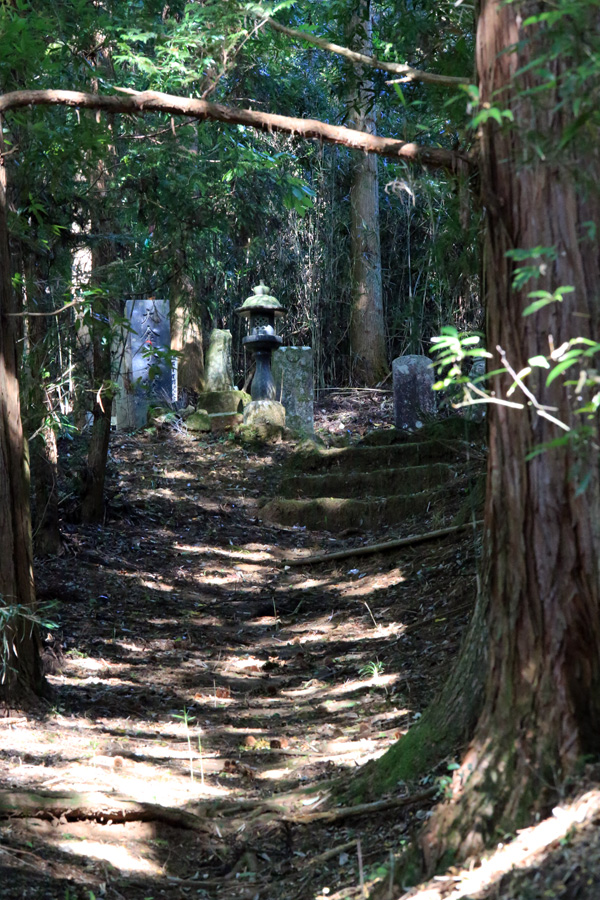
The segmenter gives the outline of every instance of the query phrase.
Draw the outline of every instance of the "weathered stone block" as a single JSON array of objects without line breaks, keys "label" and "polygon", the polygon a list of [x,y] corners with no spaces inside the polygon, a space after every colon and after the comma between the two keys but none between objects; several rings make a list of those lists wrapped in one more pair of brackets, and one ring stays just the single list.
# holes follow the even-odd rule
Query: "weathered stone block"
[{"label": "weathered stone block", "polygon": [[432,362],[428,357],[421,355],[407,355],[395,359],[392,364],[393,378],[395,424],[397,429],[421,427],[423,414],[432,415],[436,413],[436,398],[433,390],[434,378],[434,372]]},{"label": "weathered stone block", "polygon": [[251,399],[250,395],[245,392],[237,390],[224,390],[220,391],[210,391],[204,392],[198,395],[198,405],[202,408],[207,410],[210,414],[229,413],[236,413],[240,411],[249,403]]},{"label": "weathered stone block", "polygon": [[214,329],[211,333],[205,363],[205,388],[206,392],[223,391],[230,391],[233,387],[233,374],[231,354],[232,336],[230,330]]},{"label": "weathered stone block", "polygon": [[314,432],[314,380],[312,347],[281,347],[272,354],[272,371],[277,393],[276,398],[285,408],[287,426],[293,433],[308,435]]},{"label": "weathered stone block", "polygon": [[221,432],[235,430],[243,421],[243,417],[241,414],[233,413],[219,413],[215,414],[210,414],[209,416],[211,432]]}]

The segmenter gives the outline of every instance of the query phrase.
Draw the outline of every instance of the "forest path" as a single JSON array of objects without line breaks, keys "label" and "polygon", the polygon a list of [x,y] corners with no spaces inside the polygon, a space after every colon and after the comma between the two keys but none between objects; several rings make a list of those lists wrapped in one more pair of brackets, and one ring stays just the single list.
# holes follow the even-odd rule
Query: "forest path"
[{"label": "forest path", "polygon": [[[364,878],[401,847],[432,801],[432,787],[446,766],[417,785],[400,785],[391,805],[353,817],[332,807],[330,784],[385,751],[420,714],[453,658],[473,601],[475,548],[468,534],[394,552],[306,567],[285,568],[283,557],[368,543],[376,536],[359,532],[344,541],[328,533],[268,525],[260,520],[260,498],[270,494],[293,447],[284,444],[253,452],[227,440],[199,440],[183,435],[141,433],[112,440],[108,519],[101,528],[68,523],[68,553],[60,559],[37,561],[37,587],[43,601],[60,601],[49,614],[59,628],[44,632],[55,695],[51,706],[34,716],[15,713],[0,722],[0,880],[2,898],[175,898],[184,897],[303,898],[359,895],[358,842]],[[1,811],[17,791],[18,818],[1,818]],[[424,794],[422,802],[405,804],[404,797]]]}]

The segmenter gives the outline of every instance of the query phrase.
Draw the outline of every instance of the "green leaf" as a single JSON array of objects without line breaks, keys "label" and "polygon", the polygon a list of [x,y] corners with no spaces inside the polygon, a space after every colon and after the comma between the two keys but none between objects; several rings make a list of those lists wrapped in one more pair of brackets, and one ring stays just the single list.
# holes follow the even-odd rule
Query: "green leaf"
[{"label": "green leaf", "polygon": [[546,386],[548,386],[561,374],[577,362],[577,359],[571,358],[573,359],[564,359],[555,366],[554,367],[548,376],[546,380]]},{"label": "green leaf", "polygon": [[548,296],[541,299],[537,300],[530,304],[523,310],[522,315],[524,317],[528,316],[536,312],[554,302],[558,299],[552,295],[548,295]]}]

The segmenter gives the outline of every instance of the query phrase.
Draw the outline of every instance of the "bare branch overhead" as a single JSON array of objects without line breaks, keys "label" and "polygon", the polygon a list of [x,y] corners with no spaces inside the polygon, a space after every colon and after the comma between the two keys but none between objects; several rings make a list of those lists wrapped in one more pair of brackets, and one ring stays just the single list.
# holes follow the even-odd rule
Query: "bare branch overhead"
[{"label": "bare branch overhead", "polygon": [[119,87],[119,95],[105,95],[63,90],[27,90],[10,92],[0,96],[0,114],[10,110],[30,106],[63,106],[85,108],[117,113],[140,114],[146,112],[159,112],[190,117],[201,121],[212,120],[230,124],[239,124],[265,132],[282,132],[308,139],[313,139],[346,146],[352,149],[377,154],[383,157],[414,162],[430,168],[444,169],[453,172],[463,171],[476,165],[474,159],[467,154],[434,147],[427,147],[386,137],[377,136],[344,127],[330,125],[318,120],[289,117],[252,110],[229,107],[200,100],[151,91],[139,92]]},{"label": "bare branch overhead", "polygon": [[417,69],[405,64],[383,61],[328,41],[324,39],[306,32],[286,27],[269,17],[265,22],[273,29],[294,39],[307,42],[327,51],[340,55],[353,62],[402,76],[401,81],[416,81],[447,86],[455,86],[470,83],[472,79],[467,77],[441,75]]}]

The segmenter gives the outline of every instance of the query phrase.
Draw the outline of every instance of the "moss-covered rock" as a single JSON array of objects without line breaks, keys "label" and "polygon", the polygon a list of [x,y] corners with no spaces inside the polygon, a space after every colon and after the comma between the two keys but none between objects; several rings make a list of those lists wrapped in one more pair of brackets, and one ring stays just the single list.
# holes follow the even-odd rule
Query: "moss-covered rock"
[{"label": "moss-covered rock", "polygon": [[271,423],[260,423],[253,424],[242,424],[239,428],[237,433],[240,440],[243,444],[250,445],[258,445],[264,443],[272,443],[280,441],[284,430],[281,426]]},{"label": "moss-covered rock", "polygon": [[186,425],[189,431],[194,432],[207,432],[211,430],[211,424],[209,414],[203,409],[198,409],[186,419]]}]

